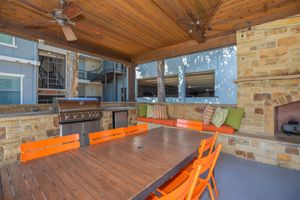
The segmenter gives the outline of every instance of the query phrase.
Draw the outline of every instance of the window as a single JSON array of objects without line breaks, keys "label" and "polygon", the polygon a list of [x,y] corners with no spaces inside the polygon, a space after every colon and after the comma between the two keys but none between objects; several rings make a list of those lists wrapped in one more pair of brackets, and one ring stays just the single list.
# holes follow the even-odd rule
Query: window
[{"label": "window", "polygon": [[149,78],[145,79],[138,79],[138,97],[156,97],[157,95],[157,78]]},{"label": "window", "polygon": [[39,70],[39,79],[38,86],[39,88],[56,89],[65,89],[65,56],[63,55],[50,52],[43,51],[39,51],[39,58],[41,65],[40,63]]},{"label": "window", "polygon": [[166,97],[178,97],[178,75],[174,75],[176,76],[165,76],[165,93]]},{"label": "window", "polygon": [[215,95],[215,75],[214,71],[206,71],[208,72],[189,73],[185,75],[186,79],[186,97],[214,97]]},{"label": "window", "polygon": [[0,73],[0,104],[22,104],[22,80],[23,75],[15,75],[17,76],[9,75],[1,75]]},{"label": "window", "polygon": [[9,36],[10,35],[1,34],[0,32],[0,43],[1,45],[10,46],[15,46],[15,37]]}]

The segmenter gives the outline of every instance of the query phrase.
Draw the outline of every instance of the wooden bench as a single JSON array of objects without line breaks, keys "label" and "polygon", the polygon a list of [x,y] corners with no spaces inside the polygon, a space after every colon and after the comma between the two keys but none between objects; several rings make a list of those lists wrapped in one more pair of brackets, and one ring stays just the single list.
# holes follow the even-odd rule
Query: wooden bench
[{"label": "wooden bench", "polygon": [[92,145],[101,143],[116,139],[121,138],[125,136],[125,132],[124,128],[118,128],[116,129],[105,130],[103,131],[90,133],[89,136],[91,146]]},{"label": "wooden bench", "polygon": [[20,145],[21,157],[21,162],[26,162],[35,159],[58,153],[70,150],[79,148],[80,146],[79,138],[79,134],[74,134],[65,136],[62,137],[52,138],[35,142],[31,142],[22,144]]}]

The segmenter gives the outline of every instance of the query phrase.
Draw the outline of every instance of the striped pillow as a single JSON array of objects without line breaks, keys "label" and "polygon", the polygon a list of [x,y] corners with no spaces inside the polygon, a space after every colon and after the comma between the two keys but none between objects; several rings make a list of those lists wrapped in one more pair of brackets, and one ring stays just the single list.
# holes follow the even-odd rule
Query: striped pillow
[{"label": "striped pillow", "polygon": [[167,106],[163,105],[164,106],[160,106],[161,112],[161,118],[166,119],[168,118],[167,113]]},{"label": "striped pillow", "polygon": [[156,119],[166,119],[168,118],[167,113],[167,107],[163,105],[154,105],[153,108],[153,118]]},{"label": "striped pillow", "polygon": [[214,109],[215,111],[214,107],[207,105],[205,108],[205,109],[202,115],[202,121],[204,125],[206,125],[210,124],[214,113]]}]

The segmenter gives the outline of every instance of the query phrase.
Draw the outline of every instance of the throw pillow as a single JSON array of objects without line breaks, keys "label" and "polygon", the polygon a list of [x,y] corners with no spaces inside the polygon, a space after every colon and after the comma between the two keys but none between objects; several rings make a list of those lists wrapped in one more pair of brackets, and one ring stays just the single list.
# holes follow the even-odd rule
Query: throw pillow
[{"label": "throw pillow", "polygon": [[139,117],[146,117],[147,115],[147,104],[139,104],[138,109],[138,113]]},{"label": "throw pillow", "polygon": [[207,125],[211,123],[211,120],[213,116],[214,112],[214,110],[215,110],[212,106],[208,105],[204,108],[206,109],[203,111],[202,117],[202,121],[204,125]]},{"label": "throw pillow", "polygon": [[164,119],[167,119],[168,118],[167,113],[167,106],[163,105],[160,106],[161,112],[161,116],[160,117]]},{"label": "throw pillow", "polygon": [[153,105],[147,105],[147,118],[153,118]]},{"label": "throw pillow", "polygon": [[237,130],[240,128],[241,123],[244,112],[244,109],[242,108],[226,108],[228,111],[228,115],[224,124],[226,124]]},{"label": "throw pillow", "polygon": [[153,108],[153,118],[156,119],[166,119],[168,118],[167,113],[167,107],[163,105],[154,105]]},{"label": "throw pillow", "polygon": [[217,128],[220,128],[224,123],[226,119],[228,114],[228,110],[226,109],[222,109],[221,107],[217,107],[215,111],[211,121],[213,125],[214,124]]},{"label": "throw pillow", "polygon": [[158,105],[154,105],[153,108],[153,118],[155,119],[159,119],[160,117],[160,106]]}]

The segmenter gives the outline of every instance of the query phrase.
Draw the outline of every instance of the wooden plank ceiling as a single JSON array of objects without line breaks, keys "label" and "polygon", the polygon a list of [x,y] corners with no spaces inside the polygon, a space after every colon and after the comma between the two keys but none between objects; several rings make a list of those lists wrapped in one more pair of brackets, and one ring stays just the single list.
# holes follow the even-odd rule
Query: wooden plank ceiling
[{"label": "wooden plank ceiling", "polygon": [[0,0],[0,31],[33,40],[44,39],[45,43],[102,57],[126,63],[141,63],[190,53],[207,49],[229,45],[235,43],[235,31],[246,27],[250,24],[251,26],[286,17],[300,13],[300,0],[71,0],[66,0],[66,3],[74,3],[80,7],[82,13],[73,20],[80,23],[71,26],[78,41],[68,42],[65,38],[61,28],[55,22],[48,26],[36,28],[28,27],[28,24],[53,20],[46,12],[50,12],[60,7],[59,0]]}]

